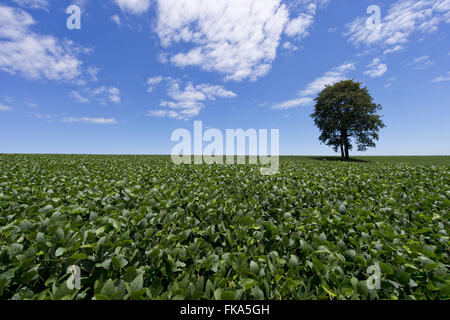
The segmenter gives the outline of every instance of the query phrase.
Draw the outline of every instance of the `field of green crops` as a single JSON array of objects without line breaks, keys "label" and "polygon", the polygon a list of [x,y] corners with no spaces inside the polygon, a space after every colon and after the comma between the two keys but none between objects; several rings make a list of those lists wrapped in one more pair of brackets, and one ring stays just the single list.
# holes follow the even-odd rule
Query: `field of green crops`
[{"label": "field of green crops", "polygon": [[[282,161],[279,174],[272,176],[261,176],[257,167],[248,165],[222,166],[175,166],[165,157],[137,156],[0,155],[0,299],[336,299],[448,299],[450,295],[449,255],[450,157],[421,159],[372,161],[346,163],[305,158],[287,158]],[[67,268],[72,265],[81,267],[81,289],[71,290],[67,286]],[[380,289],[369,289],[366,282],[371,275],[369,266],[379,265],[381,281]]]}]

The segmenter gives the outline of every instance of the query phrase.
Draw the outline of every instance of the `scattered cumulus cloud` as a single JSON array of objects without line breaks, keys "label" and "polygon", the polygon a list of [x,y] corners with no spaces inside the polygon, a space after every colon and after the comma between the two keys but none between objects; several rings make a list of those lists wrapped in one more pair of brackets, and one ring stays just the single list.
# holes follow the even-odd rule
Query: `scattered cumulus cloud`
[{"label": "scattered cumulus cloud", "polygon": [[299,98],[290,100],[280,103],[274,104],[271,109],[281,110],[284,110],[296,107],[303,106],[308,106],[312,105],[314,101],[312,98],[307,97],[303,97]]},{"label": "scattered cumulus cloud", "polygon": [[150,92],[152,92],[156,86],[160,84],[163,80],[163,78],[162,76],[158,76],[156,77],[152,77],[148,78],[147,83],[149,86],[147,91]]},{"label": "scattered cumulus cloud", "polygon": [[314,18],[312,15],[303,13],[298,17],[289,21],[286,26],[285,31],[285,32],[288,36],[292,37],[296,36],[303,37],[307,36],[309,34],[308,30],[313,23],[314,22]]},{"label": "scattered cumulus cloud", "polygon": [[114,23],[119,27],[126,27],[130,29],[135,29],[132,25],[127,22],[127,17],[124,18],[126,19],[121,18],[119,15],[115,14],[110,17],[110,20]]},{"label": "scattered cumulus cloud", "polygon": [[119,16],[117,15],[112,15],[110,19],[119,26],[121,26],[121,20]]},{"label": "scattered cumulus cloud", "polygon": [[305,89],[299,91],[297,98],[292,99],[282,102],[273,104],[270,108],[277,110],[283,110],[301,106],[308,106],[312,105],[314,101],[312,96],[324,89],[326,85],[331,85],[342,80],[346,79],[347,73],[355,69],[355,63],[345,63],[327,72],[321,76],[317,78],[308,84]]},{"label": "scattered cumulus cloud", "polygon": [[98,76],[97,78],[100,69],[96,67],[89,67],[86,69],[86,73],[90,78],[90,80],[95,81],[93,82],[98,81]]},{"label": "scattered cumulus cloud", "polygon": [[0,70],[12,74],[17,74],[30,79],[45,79],[59,81],[64,81],[73,80],[82,75],[82,62],[77,58],[77,54],[83,53],[87,53],[86,49],[79,47],[69,40],[65,41],[60,41],[53,36],[36,34],[29,29],[35,24],[35,20],[28,13],[23,10],[0,5]]},{"label": "scattered cumulus cloud", "polygon": [[186,120],[199,114],[207,101],[213,101],[219,98],[233,98],[237,96],[234,92],[225,89],[223,85],[218,85],[204,84],[194,85],[191,81],[183,85],[181,79],[174,79],[170,77],[153,77],[148,79],[149,89],[150,93],[155,88],[154,86],[164,81],[167,83],[167,90],[166,94],[169,99],[161,101],[159,106],[163,108],[163,109],[149,111],[148,116],[167,117]]},{"label": "scattered cumulus cloud", "polygon": [[169,62],[169,58],[167,53],[163,52],[159,54],[157,58],[159,62],[163,64],[167,64]]},{"label": "scattered cumulus cloud", "polygon": [[379,77],[383,75],[387,72],[388,68],[386,64],[380,62],[382,61],[378,58],[376,58],[368,65],[369,69],[363,73],[373,78]]},{"label": "scattered cumulus cloud", "polygon": [[25,7],[33,9],[47,9],[49,6],[49,0],[13,0],[15,3],[23,7]]},{"label": "scattered cumulus cloud", "polygon": [[272,63],[276,57],[283,33],[298,40],[308,35],[310,27],[313,23],[318,3],[323,4],[327,1],[313,0],[296,1],[297,7],[293,8],[291,1],[271,0],[249,0],[241,1],[219,0],[214,1],[204,0],[159,0],[157,4],[157,16],[156,31],[164,48],[168,49],[172,47],[179,48],[178,43],[186,43],[193,46],[187,51],[173,52],[166,59],[178,67],[198,67],[205,71],[217,72],[223,74],[226,80],[242,81],[246,79],[255,80],[266,75],[270,71]]},{"label": "scattered cumulus cloud", "polygon": [[13,111],[13,108],[2,104],[0,104],[0,112],[9,112]]},{"label": "scattered cumulus cloud", "polygon": [[394,77],[389,78],[387,84],[386,82],[385,88],[388,88],[392,86],[393,82],[397,80],[397,76],[392,76]]},{"label": "scattered cumulus cloud", "polygon": [[77,91],[72,91],[69,93],[69,97],[70,97],[77,100],[82,103],[89,103],[89,99],[86,97],[82,95]]},{"label": "scattered cumulus cloud", "polygon": [[179,114],[175,111],[165,110],[151,110],[148,112],[148,116],[163,118],[167,117],[176,119],[179,118]]},{"label": "scattered cumulus cloud", "polygon": [[379,26],[374,28],[370,27],[366,24],[368,16],[360,17],[346,26],[348,30],[345,34],[350,42],[356,45],[363,44],[367,46],[380,46],[386,48],[384,53],[389,53],[397,51],[403,48],[408,42],[413,33],[417,32],[424,34],[434,32],[438,30],[440,24],[446,23],[450,23],[450,0],[399,0],[392,4],[386,15],[382,16],[382,20]]},{"label": "scattered cumulus cloud", "polygon": [[326,85],[331,85],[342,80],[346,79],[346,75],[349,71],[353,71],[355,68],[355,63],[345,63],[327,72],[307,85],[305,89],[304,89],[299,92],[300,96],[310,96],[318,93],[325,88]]},{"label": "scattered cumulus cloud", "polygon": [[118,121],[114,118],[102,118],[82,117],[66,117],[62,119],[62,122],[69,123],[84,123],[88,124],[107,125],[118,124]]},{"label": "scattered cumulus cloud", "polygon": [[64,115],[52,114],[47,114],[31,112],[28,112],[28,114],[36,118],[36,119],[43,120],[47,122],[54,122],[73,123],[71,124],[79,123],[97,125],[113,125],[120,123],[115,118],[95,117],[84,116],[80,117],[76,117]]},{"label": "scattered cumulus cloud", "polygon": [[[162,53],[157,59],[164,64],[170,62],[179,67],[197,67],[205,71],[222,73],[226,80],[242,81],[246,79],[255,80],[266,75],[271,69],[272,63],[276,57],[278,48],[283,34],[293,38],[298,41],[309,35],[309,30],[313,24],[315,15],[318,7],[326,5],[329,0],[304,0],[298,1],[276,0],[213,0],[114,0],[123,12],[134,14],[141,14],[149,10],[151,3],[155,4],[157,18],[155,30],[163,46],[167,52]],[[180,50],[179,42],[191,45],[188,50]],[[110,18],[119,25],[121,24],[119,16],[115,15]],[[295,51],[297,46],[292,43],[288,49]]]},{"label": "scattered cumulus cloud", "polygon": [[27,114],[30,114],[36,118],[36,119],[45,120],[48,122],[52,122],[54,117],[54,115],[38,113],[30,112]]},{"label": "scattered cumulus cloud", "polygon": [[114,103],[120,103],[121,100],[120,95],[120,91],[119,89],[114,87],[109,87],[111,88],[106,89],[109,95],[109,100]]},{"label": "scattered cumulus cloud", "polygon": [[442,82],[450,81],[450,70],[446,75],[437,77],[432,80],[433,83],[437,83]]},{"label": "scattered cumulus cloud", "polygon": [[72,0],[71,2],[76,5],[79,6],[82,12],[85,12],[90,0]]},{"label": "scattered cumulus cloud", "polygon": [[412,62],[407,65],[410,66],[411,66],[418,70],[423,70],[430,66],[434,65],[434,63],[429,56],[422,56],[414,59]]},{"label": "scattered cumulus cloud", "polygon": [[237,96],[234,92],[226,90],[223,86],[219,85],[218,85],[201,84],[197,86],[197,89],[204,93],[207,99],[210,100],[215,100],[216,97],[225,98],[233,98]]},{"label": "scattered cumulus cloud", "polygon": [[7,112],[9,112],[17,110],[23,110],[23,107],[26,107],[28,109],[34,109],[38,108],[38,104],[34,102],[30,99],[18,100],[13,97],[7,97],[3,99],[5,103],[0,102],[0,111]]},{"label": "scattered cumulus cloud", "polygon": [[284,50],[293,51],[291,52],[299,50],[299,48],[291,42],[287,42],[289,41],[285,42],[284,42],[282,46]]},{"label": "scattered cumulus cloud", "polygon": [[400,51],[404,49],[405,49],[405,47],[401,45],[398,45],[391,47],[383,51],[385,52],[382,52],[386,55],[392,53]]},{"label": "scattered cumulus cloud", "polygon": [[89,103],[92,101],[96,102],[102,105],[108,105],[108,103],[112,103],[117,104],[121,102],[120,91],[117,87],[113,87],[102,86],[95,89],[85,88],[82,92],[74,90],[69,93],[69,97],[77,100],[82,103]]},{"label": "scattered cumulus cloud", "polygon": [[114,0],[117,5],[119,6],[122,11],[133,14],[140,14],[144,13],[149,9],[151,2],[151,0]]}]

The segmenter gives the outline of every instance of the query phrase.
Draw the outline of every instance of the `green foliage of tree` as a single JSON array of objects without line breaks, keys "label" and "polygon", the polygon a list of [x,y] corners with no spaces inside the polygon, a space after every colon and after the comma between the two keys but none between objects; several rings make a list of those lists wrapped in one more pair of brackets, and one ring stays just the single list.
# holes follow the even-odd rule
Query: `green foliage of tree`
[{"label": "green foliage of tree", "polygon": [[378,133],[381,128],[386,127],[377,113],[382,107],[374,102],[366,87],[361,87],[362,83],[351,80],[343,80],[331,86],[326,86],[315,99],[315,111],[311,116],[317,126],[321,131],[319,140],[329,146],[332,146],[336,153],[340,149],[342,159],[349,160],[349,150],[353,150],[353,143],[355,143],[359,151],[366,151],[368,147],[374,147],[376,146],[374,141],[379,139]]}]

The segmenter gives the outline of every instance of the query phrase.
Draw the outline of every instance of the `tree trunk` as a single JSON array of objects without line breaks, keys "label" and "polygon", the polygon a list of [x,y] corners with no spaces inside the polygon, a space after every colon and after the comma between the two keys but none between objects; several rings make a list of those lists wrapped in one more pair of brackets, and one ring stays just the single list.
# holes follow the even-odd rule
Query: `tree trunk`
[{"label": "tree trunk", "polygon": [[[345,161],[349,162],[349,147],[348,134],[346,130],[341,130],[341,141],[343,141],[343,143],[345,151]],[[343,157],[344,159],[344,156]]]},{"label": "tree trunk", "polygon": [[344,145],[344,138],[345,134],[344,133],[344,129],[341,128],[340,131],[340,146],[341,156],[341,160],[343,161],[345,160]]}]

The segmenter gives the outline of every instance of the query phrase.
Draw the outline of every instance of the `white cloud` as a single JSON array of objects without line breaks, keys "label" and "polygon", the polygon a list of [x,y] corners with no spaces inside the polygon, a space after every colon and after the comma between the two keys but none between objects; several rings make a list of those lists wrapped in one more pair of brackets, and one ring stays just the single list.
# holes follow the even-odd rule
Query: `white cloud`
[{"label": "white cloud", "polygon": [[312,96],[324,89],[326,85],[331,85],[335,83],[345,79],[347,73],[355,69],[355,63],[344,63],[321,76],[308,84],[305,89],[299,91],[298,94],[299,97],[297,98],[274,104],[271,107],[272,109],[283,110],[301,106],[309,106],[313,104],[313,100]]},{"label": "white cloud", "polygon": [[413,33],[417,32],[424,33],[428,33],[437,31],[440,23],[450,23],[450,0],[399,0],[392,5],[387,13],[382,19],[381,23],[377,28],[369,27],[366,23],[368,16],[358,18],[352,22],[347,26],[348,31],[345,35],[349,37],[349,41],[357,45],[361,44],[388,47],[385,53],[394,52],[399,50],[406,44]]},{"label": "white cloud", "polygon": [[290,100],[280,103],[274,104],[271,109],[283,110],[301,106],[308,106],[312,105],[314,101],[312,98],[307,97],[303,97],[299,98]]},{"label": "white cloud", "polygon": [[290,51],[297,51],[299,48],[290,42],[286,41],[288,42],[284,42],[282,46],[283,48],[284,49]]},{"label": "white cloud", "polygon": [[313,95],[319,92],[324,89],[326,85],[331,85],[335,83],[345,79],[348,72],[355,69],[354,63],[346,63],[332,70],[327,72],[322,76],[316,79],[307,85],[305,89],[299,92],[300,96],[308,96]]},{"label": "white cloud", "polygon": [[435,83],[450,81],[450,71],[444,76],[440,76],[433,79],[432,82]]},{"label": "white cloud", "polygon": [[289,36],[295,36],[304,37],[308,35],[309,34],[308,29],[313,23],[315,18],[311,15],[302,13],[299,17],[298,17],[288,22],[285,29],[285,33]]},{"label": "white cloud", "polygon": [[159,62],[163,64],[167,64],[169,61],[168,54],[164,52],[162,53],[160,53],[157,58]]},{"label": "white cloud", "polygon": [[392,86],[393,82],[397,80],[397,76],[394,76],[389,79],[388,80],[388,81],[385,86],[385,88],[388,88]]},{"label": "white cloud", "polygon": [[81,117],[66,117],[62,119],[62,122],[71,123],[80,123],[93,124],[106,125],[117,124],[118,122],[116,119],[112,118],[101,118]]},{"label": "white cloud", "polygon": [[72,0],[73,4],[74,4],[80,7],[81,11],[83,12],[85,11],[89,1],[91,0]]},{"label": "white cloud", "polygon": [[98,81],[98,77],[97,76],[99,72],[100,69],[96,67],[88,67],[86,70],[86,74],[90,77],[92,81]]},{"label": "white cloud", "polygon": [[207,99],[211,100],[215,100],[217,98],[215,97],[224,98],[233,98],[237,96],[234,92],[226,90],[223,86],[217,85],[213,85],[201,84],[196,87],[196,88],[205,94]]},{"label": "white cloud", "polygon": [[381,63],[381,60],[378,58],[376,58],[368,65],[369,69],[370,70],[365,71],[364,74],[368,75],[373,78],[379,77],[386,73],[388,69],[386,64]]},{"label": "white cloud", "polygon": [[109,96],[109,100],[114,103],[120,103],[121,100],[120,95],[120,91],[119,89],[114,87],[110,87],[107,92],[108,92]]},{"label": "white cloud", "polygon": [[226,89],[220,85],[201,84],[195,85],[189,81],[186,85],[182,86],[181,80],[177,79],[173,79],[169,77],[165,78],[153,77],[155,78],[149,78],[148,84],[160,83],[164,80],[168,83],[167,96],[171,99],[161,101],[160,106],[166,109],[152,110],[148,113],[149,116],[166,117],[181,119],[187,119],[198,115],[203,107],[206,101],[213,101],[219,98],[232,98],[237,97],[235,93]]},{"label": "white cloud", "polygon": [[[270,71],[272,63],[276,57],[283,33],[298,38],[308,36],[308,29],[313,22],[316,9],[316,3],[323,3],[327,1],[309,0],[297,1],[298,6],[293,8],[292,1],[268,0],[159,0],[157,10],[157,22],[156,31],[163,46],[167,48],[181,42],[193,45],[188,52],[176,52],[167,58],[178,67],[195,66],[207,71],[219,72],[225,76],[225,80],[231,80],[240,81],[246,79],[255,80],[265,75]],[[301,11],[291,19],[289,14],[294,11]]]},{"label": "white cloud", "polygon": [[77,91],[71,91],[68,96],[77,100],[82,103],[88,103],[92,100],[102,105],[108,105],[108,101],[109,102],[117,104],[121,101],[120,95],[120,91],[117,87],[112,87],[102,86],[95,89],[84,88],[83,92]]},{"label": "white cloud", "polygon": [[49,0],[13,0],[15,3],[23,7],[25,7],[33,9],[47,9],[49,5]]},{"label": "white cloud", "polygon": [[69,97],[73,98],[77,100],[82,103],[88,103],[89,101],[90,100],[86,97],[82,95],[77,91],[72,91],[69,93]]},{"label": "white cloud", "polygon": [[147,83],[149,86],[147,91],[150,92],[152,92],[155,88],[158,85],[163,81],[163,77],[162,76],[158,76],[156,77],[152,77],[148,78]]},{"label": "white cloud", "polygon": [[36,113],[30,112],[29,114],[33,115],[34,117],[38,119],[42,119],[48,121],[48,122],[53,121],[51,120],[55,117],[53,115],[47,114]]},{"label": "white cloud", "polygon": [[179,114],[178,113],[174,111],[162,110],[150,110],[147,115],[150,116],[163,118],[165,117],[174,118],[178,118],[179,116]]},{"label": "white cloud", "polygon": [[149,9],[151,2],[151,0],[114,0],[117,5],[119,6],[122,11],[134,14],[141,14],[145,12]]},{"label": "white cloud", "polygon": [[421,70],[425,69],[430,66],[434,65],[434,63],[429,56],[423,56],[415,58],[410,64],[409,62],[408,66],[412,66],[416,69]]},{"label": "white cloud", "polygon": [[385,52],[382,52],[386,55],[387,54],[397,52],[404,49],[404,47],[400,45],[396,45],[396,46],[389,48],[383,51]]},{"label": "white cloud", "polygon": [[110,19],[119,26],[121,25],[121,20],[119,16],[117,15],[112,15]]},{"label": "white cloud", "polygon": [[81,67],[82,63],[74,54],[82,50],[69,41],[61,43],[55,38],[51,36],[36,34],[28,29],[36,22],[28,13],[20,9],[16,9],[0,5],[0,70],[13,74],[19,74],[28,78],[35,79],[39,79],[43,78],[51,80],[73,80],[82,74]]},{"label": "white cloud", "polygon": [[0,104],[0,112],[10,112],[14,110],[10,107],[2,104]]}]

